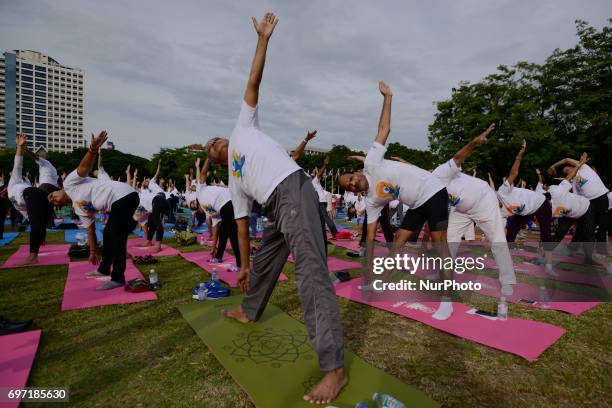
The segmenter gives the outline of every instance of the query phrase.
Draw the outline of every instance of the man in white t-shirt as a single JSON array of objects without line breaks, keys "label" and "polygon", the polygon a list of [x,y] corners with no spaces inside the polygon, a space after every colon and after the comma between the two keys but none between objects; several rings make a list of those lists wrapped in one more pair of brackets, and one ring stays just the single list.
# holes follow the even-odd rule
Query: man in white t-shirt
[{"label": "man in white t-shirt", "polygon": [[[290,252],[294,258],[296,281],[310,339],[319,357],[320,369],[325,372],[324,378],[303,397],[307,402],[318,404],[329,404],[349,381],[344,370],[343,337],[338,306],[333,286],[329,276],[326,259],[325,243],[319,220],[318,198],[310,178],[287,154],[285,148],[260,130],[258,115],[258,96],[269,38],[278,20],[269,12],[259,23],[253,17],[253,23],[258,34],[258,42],[238,120],[230,139],[216,138],[209,140],[206,146],[207,155],[213,162],[228,166],[229,186],[237,224],[242,265],[238,280],[241,291],[246,292],[241,307],[225,312],[226,316],[244,323],[258,320],[264,310]],[[254,258],[253,270],[249,270],[249,242],[248,219],[253,199],[264,206],[268,224],[261,247]]]},{"label": "man in white t-shirt", "polygon": [[[53,191],[58,188],[48,184],[44,185],[45,190],[38,187],[34,187],[23,176],[23,165],[24,153],[28,152],[36,160],[38,157],[27,150],[27,138],[24,133],[20,133],[16,139],[16,151],[14,161],[14,165],[7,188],[8,198],[15,208],[30,222],[29,251],[29,255],[18,264],[23,265],[29,265],[37,263],[39,250],[46,237],[46,229],[49,221],[52,221],[53,213],[52,207],[47,200],[47,191]],[[52,180],[47,179],[50,174],[44,174],[49,167],[54,168],[46,159],[42,164],[43,168],[43,175],[42,179],[45,183]],[[0,221],[4,223],[4,219]],[[57,185],[57,178],[55,182]]]},{"label": "man in white t-shirt", "polygon": [[[596,231],[597,251],[602,254],[607,255],[606,233],[608,226],[607,214],[608,200],[607,195],[610,190],[603,182],[597,173],[588,164],[582,164],[572,182],[574,193],[582,196],[590,200],[593,213],[593,217],[594,227]],[[567,176],[579,163],[579,161],[569,158],[561,160],[549,167],[549,174],[556,174],[556,167],[563,165],[563,173]]]},{"label": "man in white t-shirt", "polygon": [[497,189],[497,196],[502,205],[503,209],[510,217],[506,237],[508,242],[513,243],[519,231],[526,226],[528,222],[534,218],[538,221],[540,232],[540,241],[544,250],[545,258],[545,269],[548,274],[555,276],[558,274],[552,269],[552,239],[551,235],[552,209],[551,205],[543,194],[527,189],[514,186],[514,182],[519,172],[521,161],[526,149],[526,142],[524,139],[508,176],[501,186]]},{"label": "man in white t-shirt", "polygon": [[585,257],[585,263],[592,264],[599,264],[593,258],[593,252],[595,240],[595,220],[592,202],[585,197],[571,192],[572,188],[571,182],[575,177],[581,166],[585,165],[588,157],[586,153],[583,153],[580,160],[559,184],[550,186],[548,191],[551,201],[553,217],[558,219],[558,225],[552,240],[556,244],[561,242],[571,227],[576,224],[576,230],[571,248],[581,244]]},{"label": "man in white t-shirt", "polygon": [[[93,138],[89,148],[78,167],[65,178],[62,189],[49,194],[48,200],[57,206],[72,204],[76,215],[80,218],[80,226],[87,229],[90,253],[89,260],[93,265],[99,264],[98,270],[86,273],[90,277],[111,278],[96,290],[109,290],[124,286],[125,282],[127,243],[128,236],[135,228],[134,214],[139,204],[139,195],[131,186],[122,182],[89,177],[98,149],[107,139],[107,131],[103,131]],[[99,261],[95,222],[95,216],[96,212],[110,212],[103,234],[104,244],[101,263]]]},{"label": "man in white t-shirt", "polygon": [[[398,248],[419,234],[425,222],[428,222],[432,237],[440,256],[444,259],[449,257],[446,233],[448,222],[448,196],[444,184],[436,177],[429,172],[414,165],[383,159],[386,152],[385,146],[390,132],[392,91],[382,80],[379,84],[379,89],[384,98],[376,139],[365,158],[363,172],[345,173],[339,178],[340,187],[355,193],[367,192],[366,200],[367,226],[367,263],[372,259],[373,245],[381,212],[391,200],[398,199],[411,208],[406,213],[393,242]],[[452,313],[452,303],[448,293],[446,293],[433,317],[440,320],[448,319]],[[362,290],[373,291],[373,277],[365,275]],[[452,279],[451,270],[442,270],[445,279]],[[388,222],[388,211],[386,217]]]},{"label": "man in white t-shirt", "polygon": [[516,283],[516,278],[511,256],[506,240],[504,224],[500,215],[498,201],[495,193],[484,180],[462,173],[460,167],[465,160],[477,146],[487,141],[496,126],[492,124],[485,132],[475,138],[461,149],[447,162],[437,167],[432,173],[446,185],[451,208],[447,235],[451,254],[455,258],[463,235],[468,240],[469,231],[474,228],[474,222],[482,230],[491,244],[491,249],[499,269],[499,277],[502,295],[508,296],[513,293],[512,285]]}]

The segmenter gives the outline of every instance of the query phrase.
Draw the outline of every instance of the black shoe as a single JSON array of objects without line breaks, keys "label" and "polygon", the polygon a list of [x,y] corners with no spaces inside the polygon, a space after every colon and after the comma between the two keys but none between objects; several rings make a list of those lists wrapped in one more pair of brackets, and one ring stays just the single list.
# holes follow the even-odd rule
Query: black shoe
[{"label": "black shoe", "polygon": [[8,323],[11,324],[28,324],[28,325],[32,323],[32,320],[18,320],[10,319],[0,316],[0,324]]},{"label": "black shoe", "polygon": [[22,323],[11,323],[6,320],[2,320],[4,321],[0,321],[0,335],[5,335],[17,333],[25,331],[29,325],[30,325],[31,321],[27,321]]}]

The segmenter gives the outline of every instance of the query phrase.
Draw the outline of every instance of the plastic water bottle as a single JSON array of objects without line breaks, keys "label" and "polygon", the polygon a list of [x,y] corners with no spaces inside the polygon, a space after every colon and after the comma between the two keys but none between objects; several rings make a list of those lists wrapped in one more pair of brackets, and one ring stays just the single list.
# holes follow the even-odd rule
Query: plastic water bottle
[{"label": "plastic water bottle", "polygon": [[406,406],[401,402],[388,394],[384,394],[374,393],[372,398],[376,403],[378,408],[406,408]]},{"label": "plastic water bottle", "polygon": [[542,303],[542,307],[544,308],[548,308],[549,307],[548,303],[550,300],[550,296],[549,298],[548,292],[545,286],[540,286],[540,302]]},{"label": "plastic water bottle", "polygon": [[158,286],[158,277],[156,272],[155,269],[151,269],[149,275],[149,281],[150,285],[154,288],[157,288]]},{"label": "plastic water bottle", "polygon": [[498,319],[503,321],[507,320],[508,314],[508,305],[505,297],[501,297],[498,305],[497,314]]},{"label": "plastic water bottle", "polygon": [[202,301],[206,300],[206,292],[205,285],[202,281],[202,283],[200,283],[197,293],[198,301]]},{"label": "plastic water bottle", "polygon": [[192,225],[188,224],[186,230],[188,231],[186,232],[191,232],[191,226]]},{"label": "plastic water bottle", "polygon": [[213,268],[211,273],[211,277],[214,282],[219,283],[219,278],[217,270],[217,268]]}]

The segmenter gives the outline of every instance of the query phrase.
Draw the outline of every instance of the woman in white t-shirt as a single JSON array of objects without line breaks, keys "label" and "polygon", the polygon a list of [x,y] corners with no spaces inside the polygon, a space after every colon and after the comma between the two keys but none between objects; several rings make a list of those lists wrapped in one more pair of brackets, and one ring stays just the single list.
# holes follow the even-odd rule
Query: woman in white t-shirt
[{"label": "woman in white t-shirt", "polygon": [[[96,289],[107,290],[123,286],[125,282],[127,243],[128,236],[135,227],[134,214],[139,204],[139,195],[131,186],[123,182],[89,177],[98,149],[107,139],[107,131],[103,131],[98,135],[93,137],[89,148],[76,170],[69,174],[64,181],[62,190],[51,193],[48,197],[49,201],[56,205],[72,204],[75,212],[80,218],[81,226],[87,229],[90,252],[89,261],[94,265],[99,264],[98,270],[87,273],[88,277],[110,277],[109,281]],[[95,213],[107,211],[111,213],[103,232],[104,242],[102,260],[99,262],[95,222]]]},{"label": "woman in white t-shirt", "polygon": [[[607,255],[606,232],[608,225],[608,200],[607,195],[610,190],[603,182],[597,173],[588,164],[583,164],[579,168],[572,182],[574,193],[582,196],[590,200],[593,213],[594,227],[596,231],[597,251],[602,254]],[[556,174],[556,167],[563,165],[563,173],[566,175],[573,171],[575,167],[579,165],[579,161],[569,158],[565,158],[550,166],[548,172],[552,175]]]}]

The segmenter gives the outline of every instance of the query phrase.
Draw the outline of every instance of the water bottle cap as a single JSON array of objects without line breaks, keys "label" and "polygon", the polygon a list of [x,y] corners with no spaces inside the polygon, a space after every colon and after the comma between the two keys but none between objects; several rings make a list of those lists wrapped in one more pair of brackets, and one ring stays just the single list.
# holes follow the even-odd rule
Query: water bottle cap
[{"label": "water bottle cap", "polygon": [[379,395],[379,393],[375,392],[372,397],[372,398],[375,402],[378,397]]},{"label": "water bottle cap", "polygon": [[150,271],[150,273],[155,273],[155,269],[153,267]]}]

